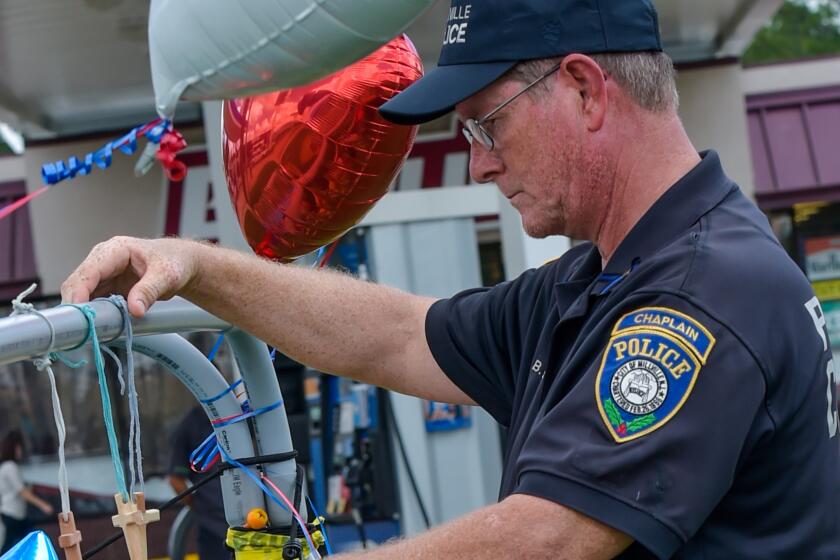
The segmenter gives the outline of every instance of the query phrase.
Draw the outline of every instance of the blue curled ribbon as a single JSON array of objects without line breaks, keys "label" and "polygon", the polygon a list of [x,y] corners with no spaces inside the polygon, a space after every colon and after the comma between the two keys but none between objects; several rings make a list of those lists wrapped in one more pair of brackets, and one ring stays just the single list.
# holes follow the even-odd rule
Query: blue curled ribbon
[{"label": "blue curled ribbon", "polygon": [[67,162],[59,161],[42,165],[41,175],[44,182],[49,185],[54,185],[66,179],[71,179],[79,175],[85,176],[93,172],[94,166],[104,170],[111,166],[114,149],[117,149],[127,155],[133,155],[137,149],[137,137],[142,134],[150,143],[159,144],[163,136],[171,126],[170,121],[157,119],[151,123],[134,128],[127,134],[115,141],[107,143],[104,147],[94,152],[86,154],[82,160],[75,157],[70,157]]}]

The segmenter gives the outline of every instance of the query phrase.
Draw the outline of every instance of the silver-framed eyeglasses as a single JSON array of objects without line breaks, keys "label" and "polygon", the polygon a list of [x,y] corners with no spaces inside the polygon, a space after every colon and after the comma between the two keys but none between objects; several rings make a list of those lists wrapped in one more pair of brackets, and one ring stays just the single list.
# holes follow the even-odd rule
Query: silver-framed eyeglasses
[{"label": "silver-framed eyeglasses", "polygon": [[462,131],[468,142],[472,145],[474,139],[477,139],[484,149],[491,151],[494,149],[495,143],[493,138],[483,125],[496,114],[534,86],[560,68],[562,64],[561,61],[549,69],[514,95],[503,102],[498,106],[482,117],[478,119],[470,118],[466,119]]}]

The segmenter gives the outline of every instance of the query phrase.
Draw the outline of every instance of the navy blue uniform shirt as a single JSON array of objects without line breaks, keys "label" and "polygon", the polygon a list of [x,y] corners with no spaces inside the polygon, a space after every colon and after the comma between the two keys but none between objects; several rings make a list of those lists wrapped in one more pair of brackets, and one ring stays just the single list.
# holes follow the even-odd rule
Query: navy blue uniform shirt
[{"label": "navy blue uniform shirt", "polygon": [[777,243],[765,217],[724,174],[716,153],[707,151],[699,165],[662,195],[622,242],[602,272],[599,251],[590,244],[575,247],[559,259],[493,288],[470,290],[434,304],[426,317],[426,337],[439,366],[460,388],[509,430],[500,499],[514,493],[537,496],[565,505],[632,536],[636,541],[619,558],[840,558],[840,439],[837,435],[836,377],[824,318],[806,277]]}]

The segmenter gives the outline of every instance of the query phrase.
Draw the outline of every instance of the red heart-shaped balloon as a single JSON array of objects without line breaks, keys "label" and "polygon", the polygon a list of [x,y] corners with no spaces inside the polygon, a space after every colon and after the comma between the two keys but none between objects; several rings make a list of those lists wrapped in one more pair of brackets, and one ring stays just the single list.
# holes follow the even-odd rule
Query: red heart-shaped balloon
[{"label": "red heart-shaped balloon", "polygon": [[378,113],[378,107],[422,76],[422,64],[415,48],[406,36],[400,36],[362,60],[317,82],[304,86],[248,98],[225,101],[223,116],[223,158],[229,191],[243,234],[256,253],[275,260],[290,261],[332,242],[357,223],[387,191],[413,145],[417,127],[395,125],[384,120]]}]

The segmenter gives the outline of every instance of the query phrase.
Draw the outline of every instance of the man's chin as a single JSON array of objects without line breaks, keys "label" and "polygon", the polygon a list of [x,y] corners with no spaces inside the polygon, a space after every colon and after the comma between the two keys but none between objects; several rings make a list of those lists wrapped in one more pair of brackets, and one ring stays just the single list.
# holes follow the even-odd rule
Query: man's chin
[{"label": "man's chin", "polygon": [[553,234],[551,231],[545,228],[526,223],[523,219],[523,229],[528,237],[536,239],[543,239]]}]

